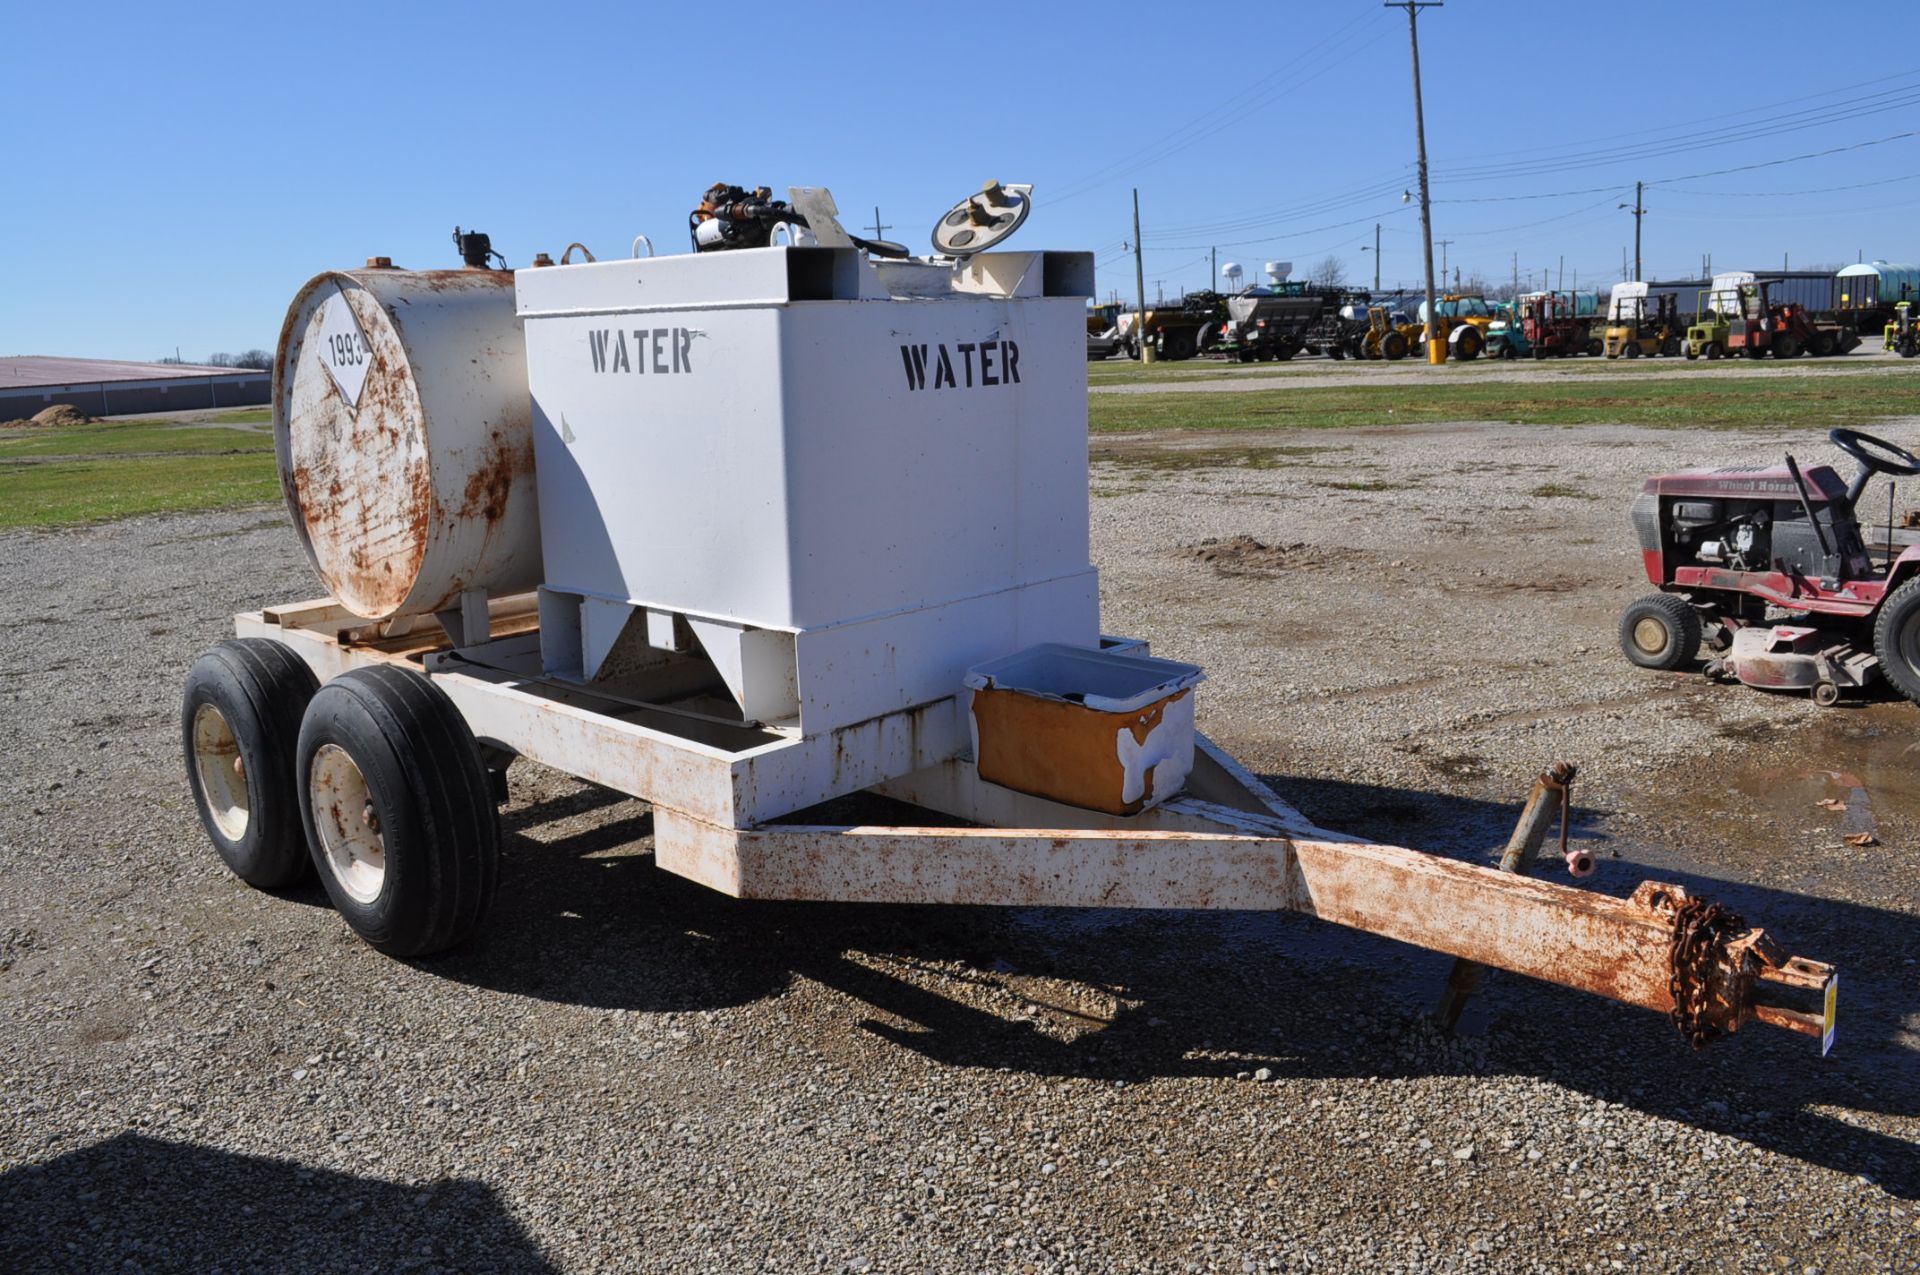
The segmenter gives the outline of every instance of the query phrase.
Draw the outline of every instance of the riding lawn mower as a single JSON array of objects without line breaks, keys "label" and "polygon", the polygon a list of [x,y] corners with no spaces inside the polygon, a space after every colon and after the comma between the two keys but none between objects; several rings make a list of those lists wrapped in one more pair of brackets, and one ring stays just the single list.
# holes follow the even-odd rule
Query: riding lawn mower
[{"label": "riding lawn mower", "polygon": [[1826,464],[1801,468],[1789,453],[1783,466],[1689,470],[1648,479],[1630,511],[1649,580],[1661,590],[1626,607],[1618,626],[1627,659],[1644,669],[1673,670],[1692,665],[1704,641],[1714,656],[1703,671],[1760,688],[1807,690],[1823,708],[1881,675],[1906,698],[1920,704],[1920,545],[1909,545],[1877,568],[1862,538],[1856,505],[1873,473],[1899,477],[1920,475],[1920,457],[1878,438],[1844,427],[1830,431],[1829,440],[1859,464],[1849,483]]}]

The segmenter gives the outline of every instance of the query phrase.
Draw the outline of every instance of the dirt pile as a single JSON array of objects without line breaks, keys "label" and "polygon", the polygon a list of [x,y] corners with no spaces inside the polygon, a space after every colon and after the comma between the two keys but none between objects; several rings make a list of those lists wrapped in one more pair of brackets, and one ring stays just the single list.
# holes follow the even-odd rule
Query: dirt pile
[{"label": "dirt pile", "polygon": [[69,426],[90,423],[94,418],[69,404],[56,404],[42,410],[31,418],[31,424],[38,426]]},{"label": "dirt pile", "polygon": [[92,422],[94,418],[68,404],[56,404],[43,410],[30,418],[19,418],[0,421],[0,430],[35,427],[56,427],[78,425]]},{"label": "dirt pile", "polygon": [[1242,533],[1226,539],[1208,538],[1189,548],[1186,553],[1192,560],[1210,565],[1221,575],[1235,576],[1273,577],[1293,568],[1328,565],[1339,554],[1302,542],[1271,545]]}]

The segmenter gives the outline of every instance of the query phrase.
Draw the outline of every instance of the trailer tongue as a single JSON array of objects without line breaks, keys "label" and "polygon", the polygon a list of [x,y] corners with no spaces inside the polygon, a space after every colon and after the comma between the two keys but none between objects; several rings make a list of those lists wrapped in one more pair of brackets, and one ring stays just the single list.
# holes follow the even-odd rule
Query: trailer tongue
[{"label": "trailer tongue", "polygon": [[[856,902],[1171,909],[1289,910],[1669,1014],[1694,1044],[1758,1021],[1832,1041],[1835,974],[1678,886],[1649,882],[1623,900],[1319,830],[1191,726],[1199,670],[1145,658],[1144,644],[1102,635],[1089,543],[1083,307],[1093,281],[1086,253],[961,252],[958,233],[1016,227],[1032,191],[993,183],[943,217],[934,258],[886,256],[844,234],[824,190],[793,189],[787,247],[738,246],[711,233],[689,255],[499,272],[358,271],[319,276],[294,301],[278,356],[275,427],[290,511],[331,597],[249,613],[191,673],[182,718],[190,781],[209,835],[234,872],[257,886],[284,886],[312,865],[347,923],[382,951],[419,956],[457,944],[479,924],[498,877],[501,772],[520,756],[651,802],[657,865],[738,898]],[[828,823],[811,812],[829,800],[866,791],[927,810],[915,824]]]}]

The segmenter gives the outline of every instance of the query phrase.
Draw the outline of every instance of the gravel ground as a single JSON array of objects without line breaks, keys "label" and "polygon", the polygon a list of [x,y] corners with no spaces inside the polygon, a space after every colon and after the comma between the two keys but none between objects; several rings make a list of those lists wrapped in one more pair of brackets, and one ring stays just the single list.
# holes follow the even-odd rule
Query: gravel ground
[{"label": "gravel ground", "polygon": [[0,1269],[41,1270],[1251,1271],[1890,1270],[1920,1266],[1920,917],[1914,708],[1882,700],[1836,709],[1629,667],[1614,649],[1613,618],[1642,585],[1624,507],[1642,474],[1685,464],[1824,453],[1806,436],[1478,426],[1397,432],[1098,440],[1093,528],[1111,630],[1151,637],[1157,653],[1206,664],[1201,724],[1323,824],[1484,861],[1503,839],[1532,772],[1557,757],[1582,764],[1577,830],[1603,857],[1595,887],[1623,894],[1648,875],[1707,889],[1845,975],[1840,1045],[1825,1063],[1806,1039],[1756,1028],[1696,1056],[1655,1015],[1495,974],[1461,1037],[1442,1040],[1424,1022],[1447,961],[1296,917],[742,905],[653,870],[645,806],[525,764],[513,768],[502,898],[481,937],[461,951],[418,964],[381,958],[344,931],[316,887],[267,896],[228,877],[197,826],[178,759],[177,702],[184,669],[236,611],[315,592],[293,538],[273,511],[129,521],[70,533],[0,535],[0,703],[9,742],[0,811]]}]

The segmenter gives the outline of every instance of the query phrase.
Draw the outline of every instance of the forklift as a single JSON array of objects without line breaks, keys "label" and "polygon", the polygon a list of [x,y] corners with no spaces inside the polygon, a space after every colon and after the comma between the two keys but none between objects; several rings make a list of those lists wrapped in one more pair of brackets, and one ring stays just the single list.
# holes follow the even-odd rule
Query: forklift
[{"label": "forklift", "polygon": [[1756,360],[1770,353],[1777,359],[1789,359],[1807,353],[1820,358],[1848,352],[1859,345],[1858,335],[1840,325],[1812,320],[1803,306],[1794,302],[1772,302],[1771,288],[1778,280],[1762,279],[1739,285],[1737,311],[1726,320],[1725,350],[1730,355],[1737,352]]},{"label": "forklift", "polygon": [[1577,305],[1569,295],[1563,292],[1545,294],[1524,299],[1520,304],[1520,330],[1529,353],[1536,360],[1543,360],[1550,355],[1565,357],[1586,352],[1589,338],[1589,319],[1577,313]]},{"label": "forklift", "polygon": [[1920,326],[1917,322],[1910,302],[1903,301],[1895,303],[1895,319],[1885,326],[1884,347],[1887,351],[1896,353],[1903,358],[1913,358],[1920,355]]},{"label": "forklift", "polygon": [[1668,293],[1657,294],[1619,297],[1615,303],[1615,312],[1605,329],[1603,354],[1609,359],[1680,354],[1683,328],[1679,324],[1676,294]]}]

